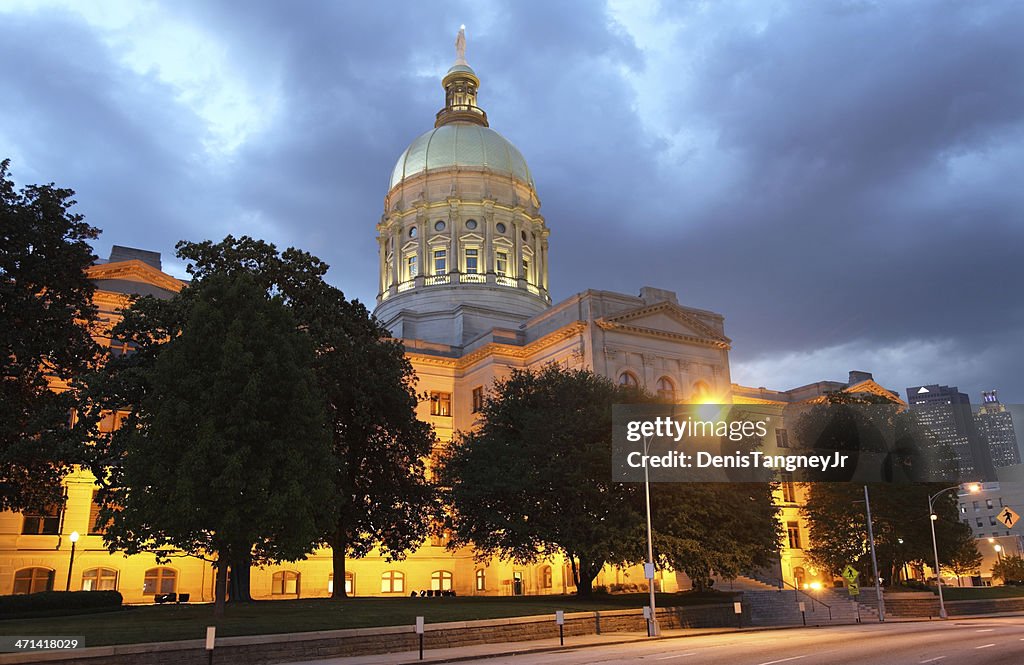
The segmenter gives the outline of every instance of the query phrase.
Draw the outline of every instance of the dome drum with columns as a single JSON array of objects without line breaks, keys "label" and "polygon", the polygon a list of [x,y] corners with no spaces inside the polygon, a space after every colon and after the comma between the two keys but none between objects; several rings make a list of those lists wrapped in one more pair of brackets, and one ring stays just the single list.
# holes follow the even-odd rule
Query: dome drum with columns
[{"label": "dome drum with columns", "polygon": [[377,227],[380,259],[378,307],[375,313],[396,336],[458,345],[493,327],[516,325],[550,306],[547,263],[548,233],[532,176],[522,154],[510,142],[488,126],[487,115],[475,103],[480,80],[464,60],[464,36],[460,33],[457,62],[443,78],[447,104],[437,115],[435,128],[416,138],[397,160],[385,200],[385,213]]}]

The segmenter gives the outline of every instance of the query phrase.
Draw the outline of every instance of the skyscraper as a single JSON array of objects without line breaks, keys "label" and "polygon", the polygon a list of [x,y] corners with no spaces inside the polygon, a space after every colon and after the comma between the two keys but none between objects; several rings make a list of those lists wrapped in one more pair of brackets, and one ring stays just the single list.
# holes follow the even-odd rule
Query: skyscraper
[{"label": "skyscraper", "polygon": [[994,467],[987,447],[978,432],[968,396],[955,387],[931,384],[906,388],[907,401],[912,411],[918,414],[921,423],[930,429],[937,447],[945,448],[955,454],[960,466],[960,480],[964,482],[971,481],[992,481],[996,479]]},{"label": "skyscraper", "polygon": [[998,399],[997,392],[993,390],[982,392],[982,404],[979,410],[975,415],[976,426],[983,443],[987,445],[992,462],[995,467],[1003,467],[1021,464],[1021,456],[1017,441],[1012,415]]}]

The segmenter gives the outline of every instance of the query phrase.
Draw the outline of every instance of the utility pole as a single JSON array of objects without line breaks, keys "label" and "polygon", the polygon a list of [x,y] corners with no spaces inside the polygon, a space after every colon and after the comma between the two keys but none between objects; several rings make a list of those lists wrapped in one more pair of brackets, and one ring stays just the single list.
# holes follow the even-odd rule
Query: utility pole
[{"label": "utility pole", "polygon": [[866,508],[869,540],[875,583],[876,594],[879,612],[879,622],[885,622],[885,607],[883,594],[881,588],[874,539],[868,486],[864,484],[864,492]]}]

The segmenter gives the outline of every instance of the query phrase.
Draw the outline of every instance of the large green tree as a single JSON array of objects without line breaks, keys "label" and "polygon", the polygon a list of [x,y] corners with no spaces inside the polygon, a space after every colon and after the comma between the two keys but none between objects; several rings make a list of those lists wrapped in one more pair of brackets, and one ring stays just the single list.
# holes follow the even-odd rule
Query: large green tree
[{"label": "large green tree", "polygon": [[132,402],[129,420],[111,439],[102,479],[109,485],[103,517],[111,519],[104,538],[112,551],[177,551],[196,556],[213,556],[217,571],[216,608],[222,612],[228,568],[240,553],[259,562],[301,559],[317,545],[324,523],[332,520],[331,450],[322,397],[312,367],[314,356],[312,344],[280,297],[271,297],[248,271],[209,274],[167,304],[148,300],[127,318],[127,327],[160,313],[163,321],[149,321],[150,345],[139,334],[133,338],[143,342],[134,366],[106,385],[124,387]]},{"label": "large green tree", "polygon": [[587,371],[565,370],[553,364],[536,371],[515,371],[506,379],[498,381],[481,409],[478,429],[457,439],[444,456],[442,478],[449,510],[447,525],[451,532],[450,547],[473,546],[481,558],[499,556],[521,562],[532,562],[562,553],[570,563],[579,595],[590,595],[593,581],[605,564],[641,560],[644,540],[644,519],[638,508],[639,486],[612,482],[612,404],[635,400],[635,394]]},{"label": "large green tree", "polygon": [[95,259],[88,241],[97,237],[99,231],[86,223],[82,215],[74,212],[73,190],[47,185],[34,185],[17,190],[8,172],[9,159],[0,163],[0,364],[0,510],[44,509],[61,501],[60,481],[80,455],[80,447],[68,427],[70,411],[75,405],[74,390],[51,391],[50,380],[63,385],[98,362],[99,349],[90,336],[90,328],[96,321],[96,311],[92,303],[93,288],[84,271]]},{"label": "large green tree", "polygon": [[269,293],[280,294],[316,350],[314,368],[324,401],[332,443],[333,522],[327,524],[321,538],[332,547],[335,597],[345,597],[345,557],[364,557],[377,547],[388,559],[401,559],[424,540],[437,513],[434,488],[428,480],[425,465],[435,441],[430,426],[416,418],[415,375],[400,342],[393,339],[360,302],[347,300],[342,292],[323,281],[328,266],[312,255],[293,248],[278,253],[274,245],[247,237],[227,237],[222,242],[178,243],[178,256],[188,262],[188,271],[199,281],[211,274],[249,271]]}]

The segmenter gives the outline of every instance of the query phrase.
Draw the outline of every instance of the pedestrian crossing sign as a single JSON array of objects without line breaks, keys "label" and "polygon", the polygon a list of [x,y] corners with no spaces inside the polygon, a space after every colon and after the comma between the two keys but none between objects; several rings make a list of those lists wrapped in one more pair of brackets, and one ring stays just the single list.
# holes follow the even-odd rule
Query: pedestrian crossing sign
[{"label": "pedestrian crossing sign", "polygon": [[1009,507],[1004,507],[1000,512],[996,520],[1007,529],[1012,528],[1021,517]]}]

